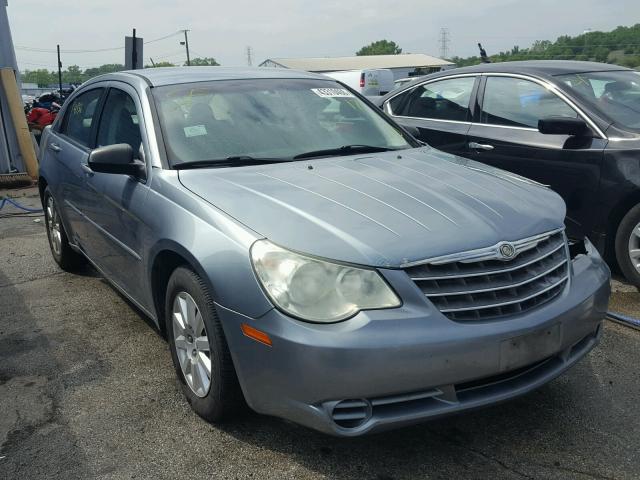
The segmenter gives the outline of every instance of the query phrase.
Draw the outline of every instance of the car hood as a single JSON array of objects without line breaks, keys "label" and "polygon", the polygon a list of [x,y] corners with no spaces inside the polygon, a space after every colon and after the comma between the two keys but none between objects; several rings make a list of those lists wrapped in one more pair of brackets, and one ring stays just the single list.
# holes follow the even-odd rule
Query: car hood
[{"label": "car hood", "polygon": [[501,241],[513,241],[562,227],[566,209],[561,198],[549,189],[517,176],[476,162],[424,147],[418,149],[245,167],[180,170],[179,179],[186,188],[256,232],[283,247],[331,259],[372,266],[397,266],[424,259],[493,245]]}]

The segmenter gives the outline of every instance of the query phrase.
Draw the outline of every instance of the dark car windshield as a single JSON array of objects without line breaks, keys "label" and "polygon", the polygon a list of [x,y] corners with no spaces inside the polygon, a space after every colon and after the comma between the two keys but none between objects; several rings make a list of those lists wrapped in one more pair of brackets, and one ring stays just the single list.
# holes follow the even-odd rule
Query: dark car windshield
[{"label": "dark car windshield", "polygon": [[640,131],[640,72],[626,71],[607,71],[605,72],[593,72],[559,75],[557,78],[582,97],[610,118],[614,124],[624,129]]},{"label": "dark car windshield", "polygon": [[171,165],[185,165],[192,162],[220,161],[220,165],[228,166],[233,164],[232,159],[240,166],[243,159],[272,161],[276,159],[290,160],[329,155],[333,149],[335,155],[354,153],[412,148],[399,129],[384,119],[381,114],[337,83],[331,80],[299,79],[252,79],[204,82],[157,87],[153,90],[166,147]]}]

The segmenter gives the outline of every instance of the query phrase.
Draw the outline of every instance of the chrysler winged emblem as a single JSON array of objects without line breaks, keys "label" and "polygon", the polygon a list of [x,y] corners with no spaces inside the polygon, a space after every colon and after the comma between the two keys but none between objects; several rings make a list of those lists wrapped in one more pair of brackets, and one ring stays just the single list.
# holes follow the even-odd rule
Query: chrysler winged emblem
[{"label": "chrysler winged emblem", "polygon": [[510,243],[506,242],[504,242],[500,244],[499,248],[499,252],[502,258],[502,259],[507,260],[514,258],[516,254],[516,250],[514,246]]}]

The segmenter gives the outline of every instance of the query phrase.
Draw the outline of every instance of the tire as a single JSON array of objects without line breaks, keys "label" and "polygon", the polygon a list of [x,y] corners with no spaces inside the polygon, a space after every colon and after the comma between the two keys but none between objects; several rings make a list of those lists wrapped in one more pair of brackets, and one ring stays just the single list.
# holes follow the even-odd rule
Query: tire
[{"label": "tire", "polygon": [[81,267],[86,264],[86,258],[72,249],[69,243],[67,234],[55,201],[50,191],[49,186],[44,190],[43,200],[43,204],[45,223],[50,249],[53,257],[56,262],[63,270],[71,272],[76,271]]},{"label": "tire", "polygon": [[[618,227],[615,240],[615,249],[617,262],[623,274],[628,281],[637,287],[640,287],[640,267],[635,267],[640,264],[640,230],[636,227],[640,227],[640,203],[629,211],[623,218]],[[632,259],[632,254],[635,249],[637,251]]]},{"label": "tire", "polygon": [[[195,272],[185,267],[178,267],[172,274],[168,282],[165,306],[166,329],[173,363],[182,390],[193,410],[201,417],[209,422],[221,422],[234,416],[245,404],[222,327],[211,296],[205,284]],[[206,385],[207,357],[209,368],[209,386]],[[203,332],[206,337],[206,343],[203,339]]]}]

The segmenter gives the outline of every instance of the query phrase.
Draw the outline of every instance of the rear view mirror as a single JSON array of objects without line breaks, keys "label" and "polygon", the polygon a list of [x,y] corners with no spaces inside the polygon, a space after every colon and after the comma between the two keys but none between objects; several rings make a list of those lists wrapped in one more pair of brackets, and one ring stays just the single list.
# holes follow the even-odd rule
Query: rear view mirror
[{"label": "rear view mirror", "polygon": [[128,144],[122,144],[115,144],[97,148],[91,151],[89,155],[88,162],[89,167],[95,172],[117,174],[131,175],[142,178],[145,178],[145,172],[144,163],[134,160],[134,153],[132,147]]},{"label": "rear view mirror", "polygon": [[552,135],[565,135],[583,137],[588,136],[588,137],[592,136],[592,132],[584,120],[579,118],[559,117],[550,117],[538,120],[538,129],[540,133]]}]

